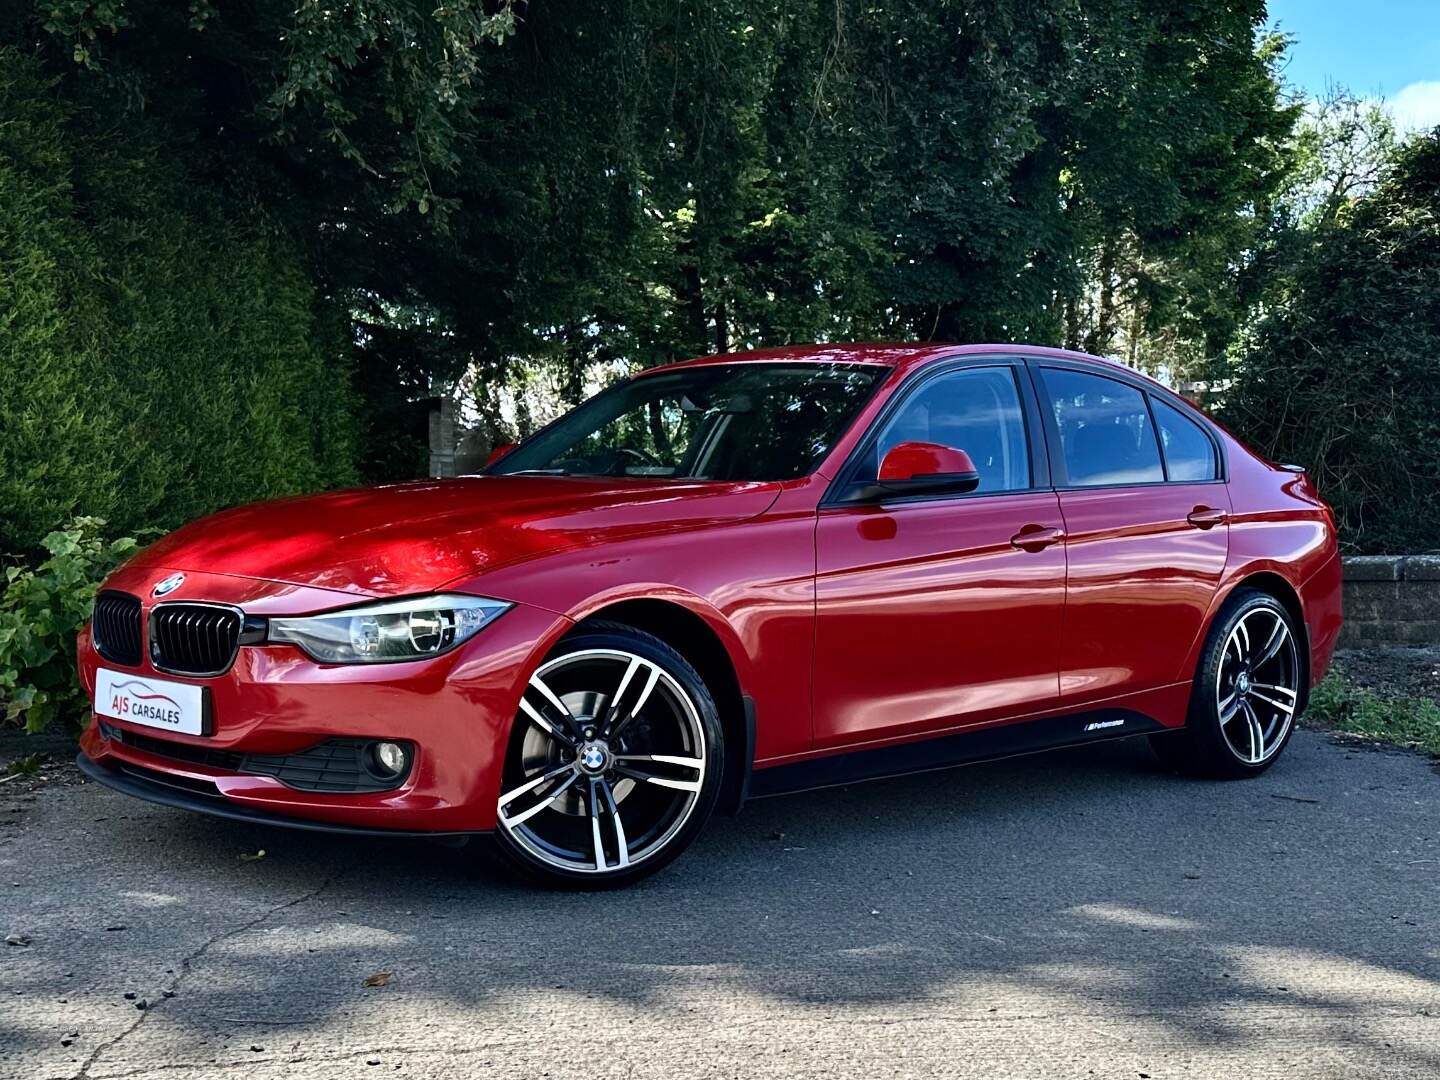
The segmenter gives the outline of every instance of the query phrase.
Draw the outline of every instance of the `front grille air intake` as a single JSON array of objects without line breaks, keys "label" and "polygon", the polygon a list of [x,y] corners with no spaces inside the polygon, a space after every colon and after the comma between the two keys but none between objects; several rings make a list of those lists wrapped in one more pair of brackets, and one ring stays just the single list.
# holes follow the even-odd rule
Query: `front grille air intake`
[{"label": "front grille air intake", "polygon": [[106,591],[99,594],[94,607],[91,623],[92,640],[97,651],[106,660],[126,666],[138,666],[142,660],[141,625],[141,601],[134,596],[123,592]]},{"label": "front grille air intake", "polygon": [[178,602],[158,605],[152,609],[150,620],[150,645],[152,662],[157,669],[168,673],[204,677],[222,674],[230,668],[237,654],[244,617],[238,609],[222,605]]}]

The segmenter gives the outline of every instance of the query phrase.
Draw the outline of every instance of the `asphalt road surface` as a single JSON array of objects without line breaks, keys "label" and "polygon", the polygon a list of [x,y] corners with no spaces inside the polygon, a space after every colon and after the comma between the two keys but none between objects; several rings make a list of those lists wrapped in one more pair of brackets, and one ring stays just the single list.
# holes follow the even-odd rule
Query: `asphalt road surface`
[{"label": "asphalt road surface", "polygon": [[1162,775],[1141,743],[1120,743],[751,804],[739,819],[715,821],[698,846],[666,873],[627,891],[591,895],[536,892],[499,880],[464,854],[427,845],[336,840],[237,825],[130,801],[97,786],[50,783],[0,816],[0,934],[29,937],[29,945],[0,945],[0,1077],[26,1078],[340,1077],[963,1077],[1370,1077],[1440,1075],[1440,775],[1420,756],[1351,748],[1304,731],[1265,778],[1218,785]]}]

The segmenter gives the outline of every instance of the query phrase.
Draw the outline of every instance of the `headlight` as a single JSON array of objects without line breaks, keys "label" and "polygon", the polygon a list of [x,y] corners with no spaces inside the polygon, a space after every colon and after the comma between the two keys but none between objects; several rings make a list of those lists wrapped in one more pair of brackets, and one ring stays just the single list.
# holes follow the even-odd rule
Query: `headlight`
[{"label": "headlight", "polygon": [[463,643],[513,605],[488,598],[459,595],[435,595],[369,605],[306,617],[269,619],[267,641],[293,643],[317,661],[328,663],[374,663],[422,659],[441,654]]}]

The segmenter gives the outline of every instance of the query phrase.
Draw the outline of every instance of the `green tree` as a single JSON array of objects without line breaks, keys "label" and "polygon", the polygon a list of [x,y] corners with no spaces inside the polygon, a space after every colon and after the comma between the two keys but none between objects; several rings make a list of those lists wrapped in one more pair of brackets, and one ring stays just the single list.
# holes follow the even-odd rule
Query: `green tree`
[{"label": "green tree", "polygon": [[1163,358],[1215,350],[1236,323],[1238,272],[1265,201],[1284,168],[1278,147],[1295,116],[1277,103],[1277,42],[1257,39],[1264,2],[1125,0],[1097,8],[1074,0],[787,5],[774,0],[556,0],[544,4],[361,0],[332,5],[261,0],[237,9],[146,0],[37,0],[20,33],[44,42],[48,66],[71,82],[93,81],[163,117],[182,139],[188,169],[226,197],[263,203],[301,239],[315,283],[354,312],[361,391],[413,397],[447,385],[468,365],[502,380],[514,359],[552,363],[571,397],[582,391],[589,367],[621,357],[642,365],[702,351],[791,340],[873,336],[1029,339],[1109,348],[1122,341],[1136,362],[1153,362],[1144,342],[1164,342]]},{"label": "green tree", "polygon": [[1243,348],[1222,415],[1247,439],[1274,459],[1304,464],[1340,517],[1342,540],[1350,549],[1370,552],[1440,550],[1440,132],[1403,143],[1371,193],[1342,200],[1298,236],[1282,279],[1284,291]]}]

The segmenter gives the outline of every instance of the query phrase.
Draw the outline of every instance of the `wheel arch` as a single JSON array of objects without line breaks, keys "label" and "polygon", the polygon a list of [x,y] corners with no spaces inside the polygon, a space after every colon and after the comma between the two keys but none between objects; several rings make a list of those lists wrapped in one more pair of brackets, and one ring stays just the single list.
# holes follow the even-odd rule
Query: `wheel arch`
[{"label": "wheel arch", "polygon": [[717,807],[721,812],[735,814],[745,799],[754,753],[754,705],[744,691],[732,650],[712,622],[687,606],[672,599],[656,597],[631,597],[598,606],[577,620],[566,636],[585,631],[598,622],[622,623],[655,636],[679,652],[697,671],[715,699],[725,736],[724,782]]},{"label": "wheel arch", "polygon": [[1202,657],[1203,648],[1216,619],[1220,617],[1229,601],[1239,589],[1249,588],[1269,595],[1282,605],[1294,621],[1299,642],[1298,655],[1304,670],[1301,700],[1296,713],[1303,712],[1311,689],[1311,656],[1308,625],[1306,621],[1303,602],[1297,589],[1286,577],[1272,568],[1257,567],[1238,574],[1217,594],[1189,656],[1186,669],[1193,680]]}]

